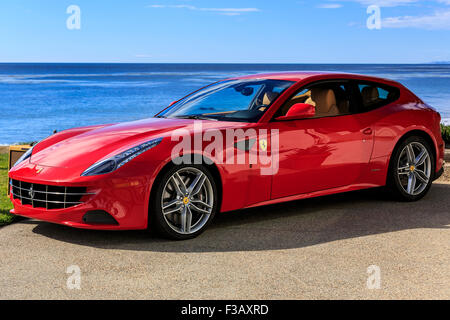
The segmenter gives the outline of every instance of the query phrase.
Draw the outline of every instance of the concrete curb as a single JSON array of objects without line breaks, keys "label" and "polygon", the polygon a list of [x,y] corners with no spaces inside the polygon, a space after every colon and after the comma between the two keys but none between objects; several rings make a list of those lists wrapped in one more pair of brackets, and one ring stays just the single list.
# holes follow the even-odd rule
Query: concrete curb
[{"label": "concrete curb", "polygon": [[444,159],[446,162],[450,162],[450,149],[445,149]]}]

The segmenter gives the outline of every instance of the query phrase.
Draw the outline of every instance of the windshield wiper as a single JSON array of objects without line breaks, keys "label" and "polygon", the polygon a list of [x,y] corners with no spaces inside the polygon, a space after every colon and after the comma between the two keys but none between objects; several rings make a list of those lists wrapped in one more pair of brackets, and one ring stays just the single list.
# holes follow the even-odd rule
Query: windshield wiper
[{"label": "windshield wiper", "polygon": [[218,119],[208,117],[200,115],[186,115],[184,116],[175,116],[175,118],[184,119],[188,119],[203,120],[207,120],[218,121]]}]

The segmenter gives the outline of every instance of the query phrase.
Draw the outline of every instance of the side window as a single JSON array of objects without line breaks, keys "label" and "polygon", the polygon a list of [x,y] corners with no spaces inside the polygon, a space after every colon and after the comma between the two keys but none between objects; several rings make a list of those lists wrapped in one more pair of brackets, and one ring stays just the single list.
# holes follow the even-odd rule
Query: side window
[{"label": "side window", "polygon": [[339,81],[341,82],[328,82],[310,85],[301,89],[290,98],[280,109],[275,116],[282,116],[286,115],[291,107],[295,104],[300,103],[304,103],[312,105],[315,107],[315,117],[337,116],[351,113],[353,109],[351,95],[351,86],[346,82]]},{"label": "side window", "polygon": [[398,99],[399,97],[399,90],[396,88],[375,83],[359,83],[357,87],[359,92],[361,95],[361,101],[362,105],[358,108],[359,112],[363,112],[370,111],[388,104]]}]

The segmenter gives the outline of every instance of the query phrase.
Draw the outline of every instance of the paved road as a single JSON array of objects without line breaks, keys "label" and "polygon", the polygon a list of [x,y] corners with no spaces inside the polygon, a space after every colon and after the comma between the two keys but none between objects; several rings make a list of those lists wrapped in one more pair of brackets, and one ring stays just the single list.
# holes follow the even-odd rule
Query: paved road
[{"label": "paved road", "polygon": [[[41,299],[131,298],[148,299],[215,299],[222,298],[229,299],[375,298],[450,298],[450,184],[434,184],[430,193],[419,203],[399,203],[391,201],[378,191],[366,191],[299,201],[220,215],[209,230],[199,238],[185,242],[173,242],[157,239],[144,232],[103,232],[79,230],[32,220],[26,220],[0,229],[0,299]],[[65,271],[69,265],[79,265],[81,272],[81,290],[68,290],[66,283],[68,276]],[[371,265],[379,265],[381,273],[381,289],[367,290],[367,268]]]}]

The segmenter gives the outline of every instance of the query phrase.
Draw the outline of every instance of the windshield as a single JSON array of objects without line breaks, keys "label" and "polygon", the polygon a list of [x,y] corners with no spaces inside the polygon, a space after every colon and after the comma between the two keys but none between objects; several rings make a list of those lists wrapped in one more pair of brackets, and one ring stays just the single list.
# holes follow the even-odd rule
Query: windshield
[{"label": "windshield", "polygon": [[194,93],[179,101],[169,108],[158,115],[159,117],[174,118],[208,119],[212,120],[233,121],[255,122],[259,120],[281,93],[291,86],[295,82],[280,80],[241,80],[224,81],[211,85]]}]

